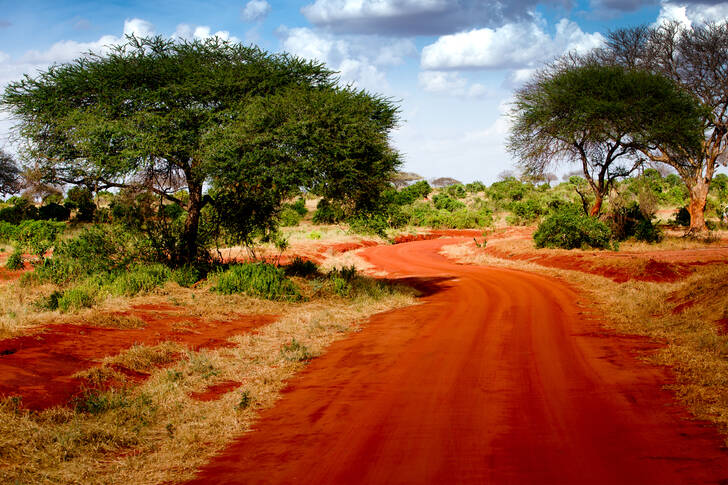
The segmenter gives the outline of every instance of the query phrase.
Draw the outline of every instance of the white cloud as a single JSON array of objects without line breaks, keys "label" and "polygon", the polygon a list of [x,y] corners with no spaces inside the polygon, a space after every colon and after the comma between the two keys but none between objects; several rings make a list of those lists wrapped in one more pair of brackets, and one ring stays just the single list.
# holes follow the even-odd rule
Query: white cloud
[{"label": "white cloud", "polygon": [[277,32],[281,38],[282,50],[303,58],[324,62],[331,69],[339,71],[342,81],[355,84],[359,87],[380,91],[388,87],[385,75],[381,67],[401,64],[407,56],[416,54],[416,48],[411,40],[392,40],[368,37],[364,38],[336,36],[307,28],[282,28]]},{"label": "white cloud", "polygon": [[463,78],[460,74],[455,72],[435,71],[423,71],[418,74],[418,79],[419,85],[424,91],[436,94],[442,94],[461,97],[477,98],[485,96],[489,94],[488,89],[483,85],[479,83],[470,84],[467,79]]},{"label": "white cloud", "polygon": [[688,4],[680,2],[670,2],[662,1],[661,8],[658,17],[655,23],[657,25],[670,21],[677,21],[689,28],[693,25],[713,21],[717,22],[724,21],[728,16],[728,3],[718,3],[714,5],[698,4]]},{"label": "white cloud", "polygon": [[583,32],[577,24],[567,19],[563,19],[556,24],[556,30],[553,36],[546,32],[544,22],[536,16],[532,21],[506,24],[495,29],[485,28],[440,37],[436,42],[423,48],[421,62],[422,68],[434,70],[478,68],[484,69],[517,68],[531,67],[570,51],[584,52],[603,43],[603,36],[598,33],[591,34]]},{"label": "white cloud", "polygon": [[125,20],[124,24],[123,33],[125,35],[134,35],[138,37],[146,37],[153,36],[155,33],[154,25],[149,22],[142,19],[136,18]]},{"label": "white cloud", "polygon": [[251,22],[264,19],[271,11],[271,6],[266,0],[250,0],[241,11],[241,15],[244,20]]},{"label": "white cloud", "polygon": [[229,31],[218,31],[212,34],[210,26],[194,26],[187,24],[179,24],[171,38],[176,38],[188,40],[203,40],[214,37],[233,42],[241,42],[238,38],[230,35]]},{"label": "white cloud", "polygon": [[369,1],[363,0],[316,0],[313,4],[303,7],[301,12],[313,23],[327,23],[364,18],[381,19],[385,18],[426,13],[441,13],[447,10],[451,3],[446,0],[373,0]]}]

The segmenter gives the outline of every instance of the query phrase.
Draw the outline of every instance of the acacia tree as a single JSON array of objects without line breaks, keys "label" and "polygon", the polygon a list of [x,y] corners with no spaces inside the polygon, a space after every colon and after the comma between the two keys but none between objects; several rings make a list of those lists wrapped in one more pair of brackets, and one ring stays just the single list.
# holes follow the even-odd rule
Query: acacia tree
[{"label": "acacia tree", "polygon": [[[399,162],[399,156],[389,148],[387,135],[397,122],[397,108],[386,98],[338,85],[336,75],[322,64],[282,54],[269,54],[254,46],[242,46],[216,38],[203,41],[169,41],[160,37],[144,38],[128,37],[125,43],[111,47],[107,55],[89,53],[71,63],[53,66],[35,77],[26,77],[7,86],[1,103],[15,115],[18,133],[27,140],[27,154],[38,162],[46,181],[86,186],[98,190],[143,186],[169,201],[176,202],[186,209],[186,220],[177,246],[168,257],[178,262],[188,262],[198,256],[198,233],[202,210],[207,204],[241,236],[269,227],[284,198],[305,186],[360,210],[382,188]],[[190,196],[184,201],[174,194],[184,188]],[[311,142],[315,133],[317,145]]]},{"label": "acacia tree", "polygon": [[703,135],[700,150],[680,149],[656,143],[643,147],[642,153],[653,161],[667,164],[675,168],[687,187],[690,197],[688,208],[690,215],[689,234],[696,234],[706,231],[704,212],[711,181],[719,164],[725,165],[728,142],[728,21],[717,24],[712,23],[686,28],[676,21],[658,26],[621,29],[610,33],[605,47],[594,52],[590,57],[601,62],[648,70],[668,77],[693,94],[705,108],[701,116]]},{"label": "acacia tree", "polygon": [[[558,163],[579,163],[595,198],[589,212],[593,217],[600,213],[603,201],[615,179],[629,175],[640,165],[641,159],[636,155],[640,148],[657,143],[671,147],[676,145],[684,148],[697,147],[701,127],[696,103],[690,96],[665,77],[638,70],[628,70],[618,66],[602,66],[594,64],[581,66],[569,66],[562,64],[540,73],[535,80],[516,91],[512,114],[513,124],[507,147],[517,158],[526,175],[541,175]],[[585,194],[579,192],[585,202]]]},{"label": "acacia tree", "polygon": [[4,151],[0,149],[0,194],[6,195],[17,192],[20,188],[20,171],[13,157]]}]

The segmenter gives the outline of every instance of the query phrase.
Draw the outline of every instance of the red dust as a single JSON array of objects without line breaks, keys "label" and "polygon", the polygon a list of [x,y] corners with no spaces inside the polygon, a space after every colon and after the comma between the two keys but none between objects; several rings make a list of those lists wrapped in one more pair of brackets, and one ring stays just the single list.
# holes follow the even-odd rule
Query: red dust
[{"label": "red dust", "polygon": [[[208,321],[182,313],[181,308],[165,305],[139,305],[131,311],[121,314],[138,316],[147,324],[142,328],[118,329],[66,324],[45,326],[33,334],[0,341],[0,396],[20,396],[24,407],[39,410],[66,403],[82,389],[84,380],[71,377],[76,373],[98,365],[100,359],[120,353],[136,344],[154,345],[167,341],[177,342],[192,349],[213,348],[229,345],[228,339],[232,336],[248,332],[274,321],[276,317],[272,315],[257,315],[241,316],[231,321]],[[123,372],[134,381],[142,381],[145,375],[130,375],[134,371]]]}]

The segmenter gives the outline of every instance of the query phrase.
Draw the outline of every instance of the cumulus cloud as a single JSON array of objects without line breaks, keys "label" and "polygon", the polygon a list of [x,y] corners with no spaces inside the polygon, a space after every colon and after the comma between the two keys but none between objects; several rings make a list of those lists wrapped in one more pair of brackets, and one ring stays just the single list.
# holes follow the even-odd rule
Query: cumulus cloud
[{"label": "cumulus cloud", "polygon": [[125,20],[124,24],[123,33],[125,35],[134,35],[138,37],[147,37],[151,36],[155,34],[155,29],[153,25],[149,22],[145,20],[136,18]]},{"label": "cumulus cloud", "polygon": [[271,11],[271,6],[266,0],[250,0],[241,11],[241,15],[244,21],[252,22],[264,19]]},{"label": "cumulus cloud", "polygon": [[229,31],[219,31],[212,33],[210,26],[195,26],[187,24],[179,24],[171,38],[176,38],[188,40],[203,40],[214,37],[233,42],[241,42],[238,38],[230,35]]},{"label": "cumulus cloud", "polygon": [[574,22],[564,18],[557,23],[555,34],[551,36],[545,29],[544,22],[538,17],[529,22],[510,23],[494,29],[484,28],[440,37],[436,42],[423,48],[421,56],[421,64],[424,69],[433,70],[462,69],[515,69],[531,67],[570,51],[584,52],[600,45],[604,39],[600,33],[586,33]]},{"label": "cumulus cloud", "polygon": [[485,96],[489,94],[488,89],[483,85],[479,83],[470,83],[458,73],[454,72],[438,71],[423,71],[418,74],[418,81],[419,85],[424,91],[436,94],[441,94],[460,97],[476,98]]},{"label": "cumulus cloud", "polygon": [[326,27],[337,32],[396,35],[406,36],[415,35],[436,35],[449,33],[475,26],[496,25],[504,22],[526,18],[528,14],[537,4],[570,5],[570,0],[420,0],[316,0],[302,8],[302,12],[307,19],[315,25]]},{"label": "cumulus cloud", "polygon": [[655,24],[659,24],[670,21],[677,21],[688,27],[695,24],[699,24],[712,21],[717,22],[724,21],[728,16],[728,2],[699,3],[687,2],[676,2],[662,1],[661,8]]},{"label": "cumulus cloud", "polygon": [[339,71],[342,81],[349,82],[361,87],[380,91],[383,87],[387,87],[386,78],[381,67],[401,64],[409,56],[414,56],[417,51],[412,40],[369,38],[365,39],[341,36],[336,36],[308,28],[282,28],[277,32],[281,39],[282,50],[303,58],[324,62],[331,69]]}]

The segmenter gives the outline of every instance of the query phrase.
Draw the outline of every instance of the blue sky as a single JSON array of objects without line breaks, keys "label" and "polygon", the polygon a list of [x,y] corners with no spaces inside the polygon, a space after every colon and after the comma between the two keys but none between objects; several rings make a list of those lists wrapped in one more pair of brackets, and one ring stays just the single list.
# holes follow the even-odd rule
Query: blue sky
[{"label": "blue sky", "polygon": [[[391,140],[404,156],[404,169],[429,177],[449,176],[465,181],[494,181],[499,173],[513,168],[513,161],[503,148],[508,129],[507,113],[512,93],[538,67],[569,50],[585,50],[598,46],[609,29],[675,19],[687,24],[728,18],[728,1],[602,0],[511,0],[317,0],[169,1],[113,0],[108,2],[28,0],[4,5],[0,12],[0,86],[55,63],[68,62],[87,50],[103,51],[104,46],[118,42],[124,33],[147,34],[189,38],[216,35],[245,43],[255,43],[270,51],[287,51],[300,56],[318,59],[339,72],[342,80],[400,101],[402,122]],[[0,112],[0,145],[12,152],[16,150],[11,133],[12,121]]]}]

